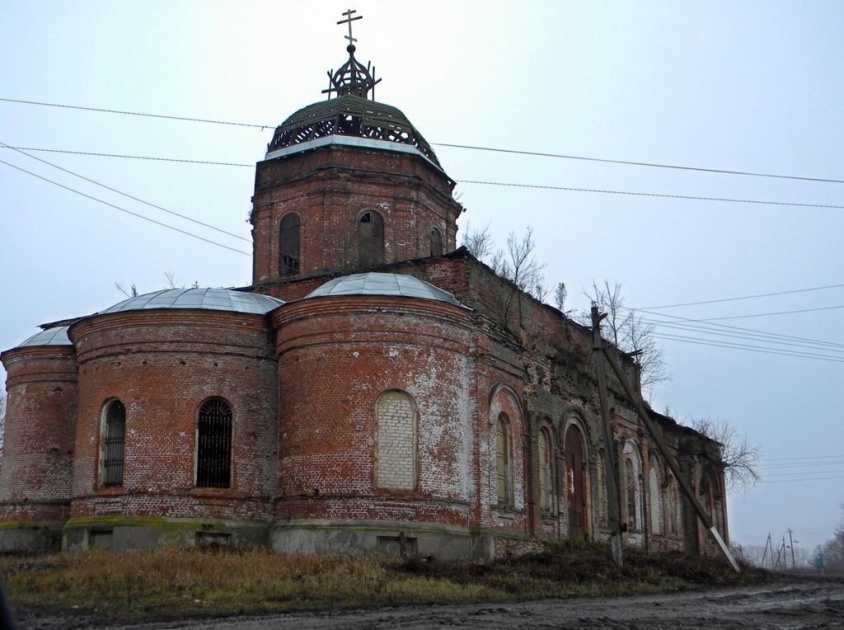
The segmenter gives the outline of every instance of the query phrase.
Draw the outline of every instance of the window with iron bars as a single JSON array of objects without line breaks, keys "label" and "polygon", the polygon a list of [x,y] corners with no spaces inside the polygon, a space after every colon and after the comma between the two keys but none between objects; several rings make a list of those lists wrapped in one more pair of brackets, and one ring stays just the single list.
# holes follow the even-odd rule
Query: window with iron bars
[{"label": "window with iron bars", "polygon": [[197,457],[196,486],[206,488],[229,488],[231,481],[232,411],[228,404],[224,400],[216,398],[207,401],[200,407],[197,434]]},{"label": "window with iron bars", "polygon": [[107,486],[122,485],[123,481],[125,441],[125,427],[126,415],[125,408],[122,402],[118,400],[114,400],[107,404],[102,437],[102,483]]}]

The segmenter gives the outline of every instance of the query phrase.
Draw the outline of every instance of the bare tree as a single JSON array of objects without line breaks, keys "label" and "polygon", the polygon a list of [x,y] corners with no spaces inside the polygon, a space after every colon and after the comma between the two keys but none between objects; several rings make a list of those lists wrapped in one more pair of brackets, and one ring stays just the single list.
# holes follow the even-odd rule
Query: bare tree
[{"label": "bare tree", "polygon": [[526,227],[524,236],[519,239],[513,231],[509,234],[505,250],[500,250],[494,254],[490,265],[497,275],[511,282],[522,291],[528,293],[542,302],[548,291],[544,286],[544,264],[540,264],[535,258],[534,253],[536,245],[532,235],[532,227]]},{"label": "bare tree", "polygon": [[565,305],[568,293],[565,283],[561,282],[557,284],[554,290],[554,298],[555,304],[558,309],[565,314]]},{"label": "bare tree", "polygon": [[466,248],[476,259],[486,262],[493,250],[493,244],[488,225],[482,230],[471,230],[468,224],[461,240],[461,245]]},{"label": "bare tree", "polygon": [[760,450],[759,446],[751,442],[747,434],[739,434],[735,427],[726,421],[707,417],[689,419],[687,424],[697,431],[721,444],[721,455],[729,488],[752,486],[762,479],[758,469]]},{"label": "bare tree", "polygon": [[[634,311],[625,307],[621,283],[611,284],[606,279],[602,285],[594,282],[591,291],[584,291],[585,295],[607,315],[605,321],[607,325],[603,335],[623,352],[629,355],[639,367],[641,389],[646,392],[651,392],[658,385],[668,380],[670,376],[663,351],[656,340],[653,327]],[[583,324],[591,325],[591,313],[585,311],[579,318]]]},{"label": "bare tree", "polygon": [[114,284],[118,291],[119,291],[128,298],[137,297],[138,295],[138,291],[136,285],[132,284],[127,290],[126,286],[122,283],[118,282]]}]

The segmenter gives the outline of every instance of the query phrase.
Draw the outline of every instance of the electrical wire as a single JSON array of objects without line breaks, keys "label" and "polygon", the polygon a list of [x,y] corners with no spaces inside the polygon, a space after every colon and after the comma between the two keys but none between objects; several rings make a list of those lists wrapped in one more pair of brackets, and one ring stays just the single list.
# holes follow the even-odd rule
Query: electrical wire
[{"label": "electrical wire", "polygon": [[655,310],[712,304],[753,299],[786,295],[807,292],[844,288],[844,284],[835,284],[818,287],[814,287],[751,295],[718,299],[672,304],[667,305],[632,308],[629,310]]},{"label": "electrical wire", "polygon": [[133,200],[172,215],[240,240],[251,243],[251,240],[234,233],[227,231],[209,224],[149,202],[89,178],[45,160],[29,154],[23,150],[12,147],[4,142],[0,141],[0,146],[14,150],[26,156],[100,187]]},{"label": "electrical wire", "polygon": [[[553,153],[438,142],[431,142],[432,145],[459,149],[561,159],[654,168],[740,176],[782,179],[823,183],[844,184],[844,180],[837,179],[721,169],[638,161],[581,156]],[[6,98],[0,98],[0,101],[14,103],[104,113],[172,120],[179,121],[254,128],[263,130],[277,127],[275,125],[246,123],[189,117],[156,114],[52,103]]]},{"label": "electrical wire", "polygon": [[244,255],[251,256],[251,254],[203,237],[156,220],[111,203],[65,185],[27,170],[0,159],[0,163],[56,186],[107,206],[146,221],[188,236],[207,243]]},{"label": "electrical wire", "polygon": [[[745,199],[726,198],[642,192],[557,186],[474,180],[455,180],[461,184],[469,184],[549,190],[586,193],[655,198],[681,199],[685,200],[748,204],[831,209],[844,209],[844,205],[837,205]],[[35,147],[10,147],[8,148],[30,151],[41,151],[100,157],[168,162],[254,168],[254,164],[222,162],[202,160],[194,160],[145,156],[89,152],[39,148]]]}]

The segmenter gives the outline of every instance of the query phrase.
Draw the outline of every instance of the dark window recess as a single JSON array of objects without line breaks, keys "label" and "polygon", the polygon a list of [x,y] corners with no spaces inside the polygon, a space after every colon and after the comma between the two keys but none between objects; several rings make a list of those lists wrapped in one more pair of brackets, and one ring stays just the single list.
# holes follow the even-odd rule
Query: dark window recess
[{"label": "dark window recess", "polygon": [[197,475],[196,486],[208,488],[230,488],[231,463],[232,412],[227,403],[220,399],[212,399],[205,402],[200,409],[198,428]]},{"label": "dark window recess", "polygon": [[413,537],[407,537],[403,533],[398,536],[377,536],[377,551],[385,556],[394,557],[416,557],[418,554],[417,538]]},{"label": "dark window recess", "polygon": [[281,220],[280,231],[279,272],[281,276],[296,275],[300,273],[300,232],[301,222],[299,216],[295,214],[288,214]]},{"label": "dark window recess", "polygon": [[430,255],[433,257],[442,256],[444,251],[442,235],[437,228],[432,228],[430,235]]},{"label": "dark window recess", "polygon": [[383,264],[384,236],[384,222],[382,216],[376,212],[368,211],[361,215],[358,227],[359,261],[360,268],[370,268]]},{"label": "dark window recess", "polygon": [[122,485],[123,481],[125,434],[125,407],[121,401],[115,400],[110,403],[106,411],[106,415],[102,447],[103,451],[103,485]]}]

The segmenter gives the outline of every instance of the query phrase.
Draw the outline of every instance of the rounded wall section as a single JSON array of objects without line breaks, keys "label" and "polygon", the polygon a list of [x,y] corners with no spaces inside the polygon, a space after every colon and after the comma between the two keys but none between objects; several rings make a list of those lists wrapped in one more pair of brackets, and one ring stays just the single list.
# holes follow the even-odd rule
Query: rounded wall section
[{"label": "rounded wall section", "polygon": [[[94,316],[74,324],[69,334],[76,345],[79,369],[79,389],[72,513],[73,519],[119,516],[123,518],[205,518],[237,520],[266,520],[269,516],[269,504],[275,487],[277,384],[277,368],[265,315],[183,309],[132,311]],[[197,487],[201,408],[208,399],[222,399],[230,408],[230,435],[226,446],[230,471],[228,487]],[[118,401],[122,407],[122,425],[116,428],[123,445],[109,446],[110,434],[115,432],[108,410]],[[121,467],[119,474],[105,470],[116,461]]]},{"label": "rounded wall section", "polygon": [[380,524],[412,521],[420,525],[467,526],[473,500],[472,378],[471,337],[466,309],[443,302],[397,297],[347,296],[312,298],[285,305],[271,314],[277,331],[280,388],[279,493],[277,519],[351,523],[376,522]]},{"label": "rounded wall section", "polygon": [[[334,145],[258,163],[252,215],[254,249],[253,264],[253,285],[328,270],[354,271],[405,260],[431,256],[431,229],[436,228],[442,235],[444,252],[456,249],[457,218],[463,209],[451,196],[452,182],[447,176],[420,156],[398,152]],[[281,221],[291,212],[301,217],[297,274],[285,275],[280,263],[281,241]],[[361,217],[367,212],[377,212],[383,220],[383,250],[380,257],[369,255],[370,240],[366,236],[369,225],[361,224]]]},{"label": "rounded wall section", "polygon": [[36,522],[43,521],[62,521],[68,517],[71,471],[74,448],[74,431],[77,396],[77,378],[74,347],[69,345],[20,347],[3,353],[2,358],[7,374],[7,406],[2,465],[0,469],[0,521]]}]

